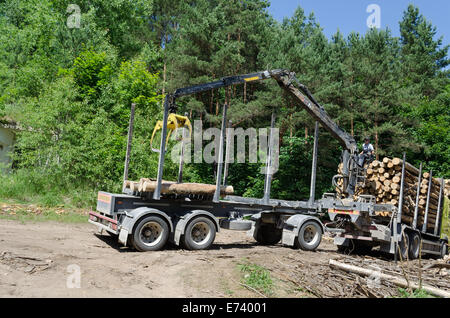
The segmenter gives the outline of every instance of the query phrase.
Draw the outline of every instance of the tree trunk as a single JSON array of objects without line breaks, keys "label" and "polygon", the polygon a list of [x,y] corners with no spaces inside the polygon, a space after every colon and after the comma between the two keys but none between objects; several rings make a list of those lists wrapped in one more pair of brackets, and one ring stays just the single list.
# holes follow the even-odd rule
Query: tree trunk
[{"label": "tree trunk", "polygon": [[308,136],[308,128],[309,127],[305,126],[305,144],[309,143],[308,142],[307,140]]},{"label": "tree trunk", "polygon": [[379,160],[378,143],[379,145],[378,134],[378,124],[375,120],[374,127],[375,125],[375,148],[376,160]]},{"label": "tree trunk", "polygon": [[354,137],[354,125],[353,114],[351,117],[351,136]]},{"label": "tree trunk", "polygon": [[247,85],[245,81],[244,86],[244,103],[246,103],[246,97]]}]

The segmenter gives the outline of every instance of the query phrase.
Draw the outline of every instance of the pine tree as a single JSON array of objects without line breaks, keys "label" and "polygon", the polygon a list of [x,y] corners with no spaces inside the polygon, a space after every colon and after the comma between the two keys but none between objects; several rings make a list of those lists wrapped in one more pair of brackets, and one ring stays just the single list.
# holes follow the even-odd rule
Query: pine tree
[{"label": "pine tree", "polygon": [[400,28],[402,48],[401,53],[402,68],[404,79],[404,86],[407,86],[412,94],[417,95],[417,92],[424,96],[434,97],[448,82],[450,71],[443,70],[450,64],[450,60],[447,56],[450,45],[442,46],[443,41],[443,37],[435,39],[437,31],[435,27],[420,13],[418,8],[410,4],[403,15],[403,19],[400,23]]}]

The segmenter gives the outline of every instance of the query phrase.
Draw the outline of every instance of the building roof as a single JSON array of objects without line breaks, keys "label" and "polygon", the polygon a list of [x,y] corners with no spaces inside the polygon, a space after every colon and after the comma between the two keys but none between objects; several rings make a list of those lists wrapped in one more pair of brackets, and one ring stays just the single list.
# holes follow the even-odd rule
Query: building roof
[{"label": "building roof", "polygon": [[2,128],[14,130],[23,130],[19,123],[10,118],[5,116],[6,117],[0,117],[0,127]]}]

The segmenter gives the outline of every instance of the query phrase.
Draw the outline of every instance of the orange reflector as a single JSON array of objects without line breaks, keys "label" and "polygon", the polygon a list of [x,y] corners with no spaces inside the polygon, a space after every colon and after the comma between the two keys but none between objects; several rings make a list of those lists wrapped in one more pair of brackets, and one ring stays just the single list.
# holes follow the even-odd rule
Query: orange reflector
[{"label": "orange reflector", "polygon": [[106,203],[110,203],[111,201],[111,196],[106,194],[100,193],[98,193],[98,200]]}]

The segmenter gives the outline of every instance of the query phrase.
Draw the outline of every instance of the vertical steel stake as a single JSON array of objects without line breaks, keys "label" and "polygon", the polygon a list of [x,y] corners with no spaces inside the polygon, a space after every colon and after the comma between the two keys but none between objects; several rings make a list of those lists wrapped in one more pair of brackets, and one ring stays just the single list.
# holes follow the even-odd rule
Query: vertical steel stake
[{"label": "vertical steel stake", "polygon": [[419,204],[420,190],[421,186],[422,170],[423,166],[420,162],[419,175],[417,188],[416,197],[415,206],[413,224],[413,228],[416,229],[417,227],[418,216]]},{"label": "vertical steel stake", "polygon": [[271,185],[272,177],[272,166],[273,144],[273,130],[275,126],[275,119],[276,117],[274,112],[272,112],[271,123],[271,128],[269,134],[269,139],[267,152],[266,165],[266,174],[265,179],[264,190],[263,203],[265,204],[269,204],[270,200]]},{"label": "vertical steel stake", "polygon": [[316,176],[317,165],[318,145],[319,125],[319,124],[316,120],[315,125],[314,141],[313,154],[312,168],[311,177],[310,192],[309,205],[312,205],[315,199]]},{"label": "vertical steel stake", "polygon": [[225,102],[223,109],[223,113],[221,127],[221,131],[219,143],[219,149],[217,163],[216,187],[215,193],[213,199],[214,202],[219,202],[220,198],[220,192],[222,175],[223,163],[224,143],[226,124],[227,108],[228,106]]},{"label": "vertical steel stake", "polygon": [[[403,156],[402,169],[402,173],[400,191],[399,202],[398,206],[397,215],[395,219],[394,217],[394,227],[395,249],[395,254],[394,252],[395,261],[397,261],[397,255],[399,246],[399,234],[402,235],[399,232],[399,226],[401,223],[402,209],[403,205],[404,187],[405,168],[406,158],[406,154],[404,151]],[[400,236],[400,240],[402,239]]]},{"label": "vertical steel stake", "polygon": [[[182,183],[183,174],[184,156],[185,138],[185,133],[186,129],[184,127],[182,133],[181,147],[180,154],[179,167],[178,178],[177,183]],[[188,115],[187,111],[185,114],[186,118]]]},{"label": "vertical steel stake", "polygon": [[134,121],[135,107],[135,103],[132,103],[131,106],[130,118],[129,123],[128,132],[127,145],[125,163],[124,167],[123,180],[123,186],[122,191],[126,190],[125,189],[125,182],[128,178],[129,165],[131,150],[132,140]]},{"label": "vertical steel stake", "polygon": [[169,112],[169,98],[167,95],[165,99],[164,106],[163,123],[161,137],[160,149],[158,165],[157,183],[156,188],[153,194],[153,199],[158,200],[160,199],[160,195],[162,180],[164,163],[165,155],[165,141],[167,137],[167,124]]},{"label": "vertical steel stake", "polygon": [[438,203],[436,220],[435,222],[434,235],[439,235],[440,237],[440,223],[441,213],[442,197],[444,185],[444,180],[445,179],[441,178],[440,190],[439,199]]},{"label": "vertical steel stake", "polygon": [[427,231],[428,214],[429,210],[429,204],[431,192],[432,182],[432,170],[430,170],[429,180],[427,196],[426,207],[425,211],[424,222],[422,228],[422,232],[426,233]]},{"label": "vertical steel stake", "polygon": [[225,163],[224,169],[223,186],[226,187],[227,185],[227,181],[229,168],[230,158],[231,151],[234,151],[234,149],[231,149],[232,144],[233,146],[233,142],[232,138],[234,138],[233,134],[232,133],[232,123],[231,119],[228,123],[226,135],[226,144]]}]

